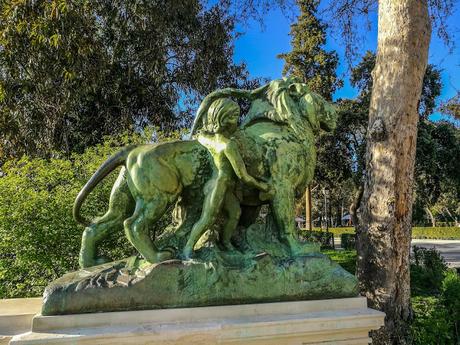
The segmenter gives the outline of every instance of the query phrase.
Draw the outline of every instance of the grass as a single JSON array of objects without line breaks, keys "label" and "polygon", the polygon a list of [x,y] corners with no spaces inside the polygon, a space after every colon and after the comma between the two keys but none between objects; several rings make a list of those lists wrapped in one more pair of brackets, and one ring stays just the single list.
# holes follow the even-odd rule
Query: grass
[{"label": "grass", "polygon": [[356,261],[357,255],[356,250],[343,250],[339,251],[331,250],[326,250],[322,251],[322,253],[327,255],[334,261],[341,265],[344,269],[353,274],[355,274],[356,268]]}]

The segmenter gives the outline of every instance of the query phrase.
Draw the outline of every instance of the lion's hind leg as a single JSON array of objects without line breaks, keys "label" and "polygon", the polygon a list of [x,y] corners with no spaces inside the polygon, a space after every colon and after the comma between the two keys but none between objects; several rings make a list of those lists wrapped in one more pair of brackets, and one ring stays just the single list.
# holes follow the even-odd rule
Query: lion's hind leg
[{"label": "lion's hind leg", "polygon": [[302,243],[298,240],[298,236],[295,221],[295,198],[294,191],[288,186],[284,186],[284,188],[280,188],[276,190],[275,196],[271,204],[278,230],[279,237],[281,241],[288,245],[290,251],[293,256],[319,251],[319,247],[313,243]]},{"label": "lion's hind leg", "polygon": [[82,241],[79,259],[79,263],[82,268],[94,266],[103,263],[108,260],[97,257],[97,243],[115,231],[123,228],[123,221],[131,214],[134,207],[134,200],[129,190],[125,176],[125,168],[123,168],[120,173],[113,187],[111,192],[108,211],[101,217],[97,219],[89,226],[85,228],[82,237]]},{"label": "lion's hind leg", "polygon": [[141,198],[137,198],[134,214],[129,218],[125,220],[124,225],[126,236],[131,243],[146,260],[151,263],[160,262],[171,258],[172,253],[168,251],[159,251],[153,242],[150,236],[150,228],[165,212],[169,204],[167,196],[159,194],[150,200],[145,200]]}]

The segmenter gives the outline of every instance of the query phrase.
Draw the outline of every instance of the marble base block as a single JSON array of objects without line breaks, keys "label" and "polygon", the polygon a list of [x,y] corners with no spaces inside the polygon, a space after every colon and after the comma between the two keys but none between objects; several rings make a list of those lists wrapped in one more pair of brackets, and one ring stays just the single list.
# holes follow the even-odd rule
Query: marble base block
[{"label": "marble base block", "polygon": [[64,344],[134,344],[139,345],[144,344],[167,345],[177,344],[200,345],[210,344],[281,345],[306,345],[314,344],[329,345],[333,344],[350,345],[368,344],[370,340],[367,332],[382,327],[384,320],[384,313],[367,308],[366,299],[362,297],[352,298],[306,301],[235,305],[189,308],[167,309],[47,316],[38,315],[33,318],[32,331],[12,337],[9,345]]},{"label": "marble base block", "polygon": [[31,328],[32,320],[35,315],[40,312],[43,298],[26,298],[4,299],[0,299],[0,345],[6,345],[14,335],[20,334],[29,331]]}]

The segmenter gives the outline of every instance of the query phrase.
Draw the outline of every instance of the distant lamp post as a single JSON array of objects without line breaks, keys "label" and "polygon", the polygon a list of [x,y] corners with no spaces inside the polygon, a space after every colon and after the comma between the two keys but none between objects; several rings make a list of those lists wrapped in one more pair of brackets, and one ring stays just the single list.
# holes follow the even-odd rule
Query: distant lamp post
[{"label": "distant lamp post", "polygon": [[312,231],[313,230],[312,221],[312,205],[311,194],[312,188],[311,190],[311,185],[308,185],[305,192],[305,202],[306,206],[305,213],[305,226],[308,231]]},{"label": "distant lamp post", "polygon": [[329,230],[328,224],[329,226],[328,218],[328,206],[329,190],[328,190],[325,188],[323,188],[322,193],[323,191],[324,199],[324,217],[326,228],[326,232],[330,231]]}]

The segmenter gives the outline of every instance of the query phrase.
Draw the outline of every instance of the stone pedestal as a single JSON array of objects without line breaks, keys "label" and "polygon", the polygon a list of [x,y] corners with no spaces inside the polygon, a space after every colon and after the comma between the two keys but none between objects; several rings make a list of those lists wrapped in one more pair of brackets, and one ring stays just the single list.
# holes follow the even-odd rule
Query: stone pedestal
[{"label": "stone pedestal", "polygon": [[29,331],[31,328],[32,320],[35,315],[40,312],[42,304],[42,297],[38,298],[0,299],[0,345],[6,345],[14,335],[20,334]]},{"label": "stone pedestal", "polygon": [[370,343],[368,332],[383,325],[384,314],[368,308],[364,297],[338,299],[222,306],[99,313],[52,316],[35,315],[32,325],[32,331],[16,336],[10,341],[10,345],[55,344],[137,344],[153,344],[157,345],[190,344],[203,345],[207,344],[284,345],[328,344],[357,345]]}]

